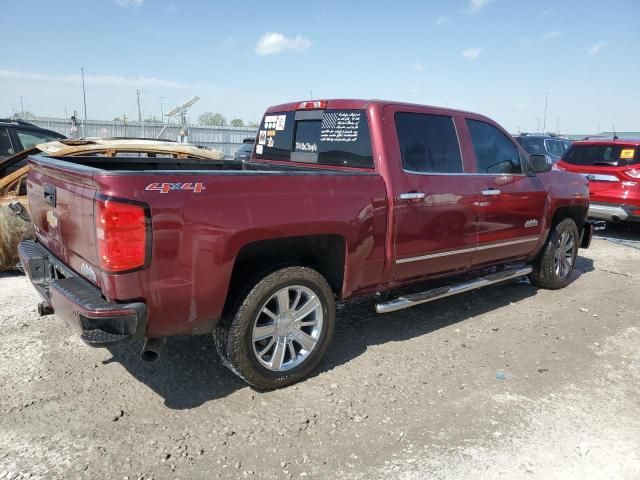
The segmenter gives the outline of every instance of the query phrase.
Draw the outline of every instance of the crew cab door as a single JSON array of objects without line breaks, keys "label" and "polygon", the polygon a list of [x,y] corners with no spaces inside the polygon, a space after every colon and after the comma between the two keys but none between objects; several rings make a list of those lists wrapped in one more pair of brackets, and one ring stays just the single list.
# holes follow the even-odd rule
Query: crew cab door
[{"label": "crew cab door", "polygon": [[450,112],[426,108],[391,105],[384,108],[384,119],[388,160],[395,179],[393,188],[394,218],[394,257],[393,280],[399,282],[428,275],[450,272],[467,268],[471,263],[476,244],[478,210],[477,206],[478,188],[473,177],[465,174],[465,168],[456,129],[455,119]]},{"label": "crew cab door", "polygon": [[481,181],[479,212],[478,247],[473,259],[473,266],[527,256],[535,249],[541,235],[546,205],[547,193],[543,182],[536,176],[528,176],[523,165],[524,156],[520,152],[515,142],[507,133],[485,119],[466,117],[465,122],[466,130],[475,158],[477,178]]}]

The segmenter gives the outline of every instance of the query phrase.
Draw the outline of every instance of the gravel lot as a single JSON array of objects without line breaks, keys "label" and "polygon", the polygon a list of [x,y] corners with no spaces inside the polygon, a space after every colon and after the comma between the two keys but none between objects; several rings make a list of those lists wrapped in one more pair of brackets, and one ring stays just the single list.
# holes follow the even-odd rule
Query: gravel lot
[{"label": "gravel lot", "polygon": [[523,283],[496,286],[385,316],[375,316],[370,300],[341,308],[335,338],[317,375],[296,386],[264,394],[246,387],[219,363],[210,337],[170,339],[158,364],[139,361],[140,343],[109,349],[89,349],[57,317],[37,317],[37,295],[22,275],[0,275],[0,386],[0,478],[61,478],[198,479],[202,478],[433,479],[466,479],[479,474],[482,479],[640,479],[640,346],[639,309],[640,233],[616,228],[581,253],[574,282],[562,291],[542,291]]}]

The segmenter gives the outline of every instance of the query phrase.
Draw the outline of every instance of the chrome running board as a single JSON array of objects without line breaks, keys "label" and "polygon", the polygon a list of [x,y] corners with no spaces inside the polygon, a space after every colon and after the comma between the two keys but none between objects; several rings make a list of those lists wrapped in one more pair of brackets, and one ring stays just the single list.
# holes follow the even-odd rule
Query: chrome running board
[{"label": "chrome running board", "polygon": [[505,270],[474,279],[463,283],[435,288],[427,291],[403,296],[384,302],[376,304],[376,313],[388,313],[443,298],[501,282],[530,274],[533,271],[531,265],[518,268]]}]

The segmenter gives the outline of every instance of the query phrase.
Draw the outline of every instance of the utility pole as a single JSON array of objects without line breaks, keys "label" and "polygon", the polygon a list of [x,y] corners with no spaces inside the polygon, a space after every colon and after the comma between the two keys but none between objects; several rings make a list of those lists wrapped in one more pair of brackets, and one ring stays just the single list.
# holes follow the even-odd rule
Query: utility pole
[{"label": "utility pole", "polygon": [[539,118],[535,119],[537,120],[537,130],[536,130],[538,134],[540,131],[540,120]]},{"label": "utility pole", "polygon": [[549,93],[548,91],[546,92],[545,103],[544,115],[543,124],[543,132],[547,131],[546,130],[546,119],[547,115],[548,99]]},{"label": "utility pole", "polygon": [[164,120],[163,101],[164,97],[162,96],[158,97],[160,98],[161,118],[161,121],[163,124]]},{"label": "utility pole", "polygon": [[87,120],[86,96],[85,84],[84,69],[85,68],[81,67],[82,81],[83,95],[84,117],[83,124],[82,122],[83,137],[85,137],[85,124]]},{"label": "utility pole", "polygon": [[314,99],[313,98],[313,93],[311,89],[309,92],[310,96],[310,100]]},{"label": "utility pole", "polygon": [[558,117],[557,119],[556,126],[556,134],[558,135],[560,134],[559,125],[560,121]]},{"label": "utility pole", "polygon": [[138,117],[138,121],[141,122],[142,120],[141,110],[140,103],[140,90],[136,90],[137,98]]},{"label": "utility pole", "polygon": [[21,112],[21,114],[24,118],[24,113],[23,98],[24,97],[20,96]]}]

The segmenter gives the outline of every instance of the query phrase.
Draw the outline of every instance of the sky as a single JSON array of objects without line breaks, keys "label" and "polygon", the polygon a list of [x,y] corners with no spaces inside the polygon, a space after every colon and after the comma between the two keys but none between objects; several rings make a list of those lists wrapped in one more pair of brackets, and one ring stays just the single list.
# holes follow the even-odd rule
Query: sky
[{"label": "sky", "polygon": [[[3,46],[0,50],[0,117],[24,110],[40,116],[64,116],[83,111],[81,68],[85,71],[87,114],[89,119],[137,118],[137,89],[144,118],[159,117],[175,106],[195,95],[201,98],[188,113],[193,122],[204,111],[219,112],[227,117],[256,122],[269,105],[312,98],[377,98],[471,110],[491,117],[513,132],[545,130],[566,133],[594,133],[600,130],[640,131],[640,0],[579,1],[473,0],[376,2],[319,0],[308,2],[293,1],[117,0],[0,0]],[[548,105],[545,125],[545,100],[548,91]]]}]

